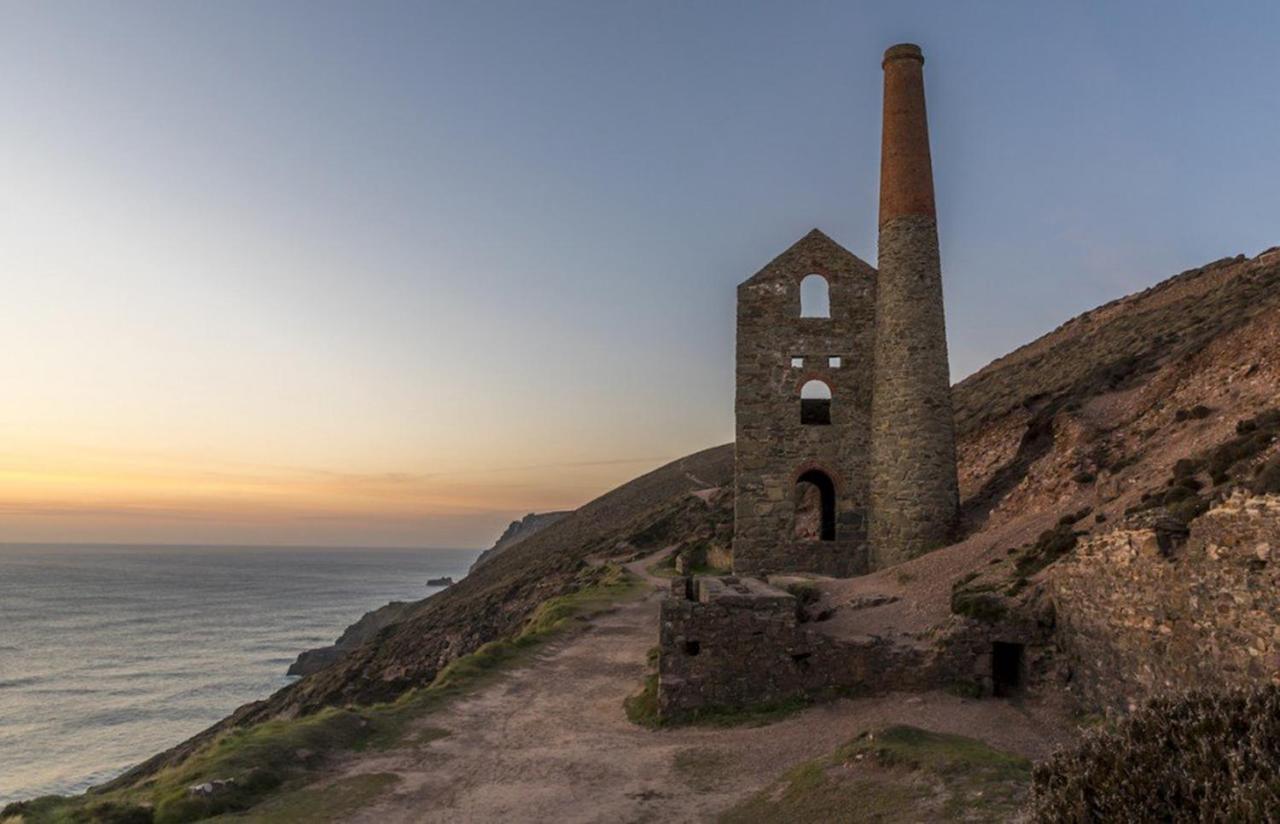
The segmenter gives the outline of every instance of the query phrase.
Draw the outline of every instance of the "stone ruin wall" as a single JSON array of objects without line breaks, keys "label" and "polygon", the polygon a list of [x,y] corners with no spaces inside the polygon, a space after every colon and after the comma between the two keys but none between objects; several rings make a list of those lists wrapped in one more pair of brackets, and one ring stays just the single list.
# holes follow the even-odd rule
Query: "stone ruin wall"
[{"label": "stone ruin wall", "polygon": [[796,597],[756,579],[730,577],[675,578],[661,608],[657,693],[659,713],[664,718],[688,717],[699,713],[776,705],[792,701],[886,692],[954,688],[974,697],[993,694],[992,651],[995,641],[1026,647],[1021,685],[1032,686],[1048,671],[1048,635],[1045,622],[1031,615],[1017,615],[995,625],[955,616],[926,642],[898,642],[875,636],[839,638],[824,634],[821,623],[802,623]]},{"label": "stone ruin wall", "polygon": [[1117,530],[1083,542],[1072,557],[1059,563],[1048,582],[1057,620],[1057,637],[1071,688],[1088,707],[1127,712],[1154,694],[1191,687],[1220,687],[1280,680],[1280,496],[1250,497],[1237,494],[1192,522],[1187,543],[1163,551],[1153,529]]},{"label": "stone ruin wall", "polygon": [[[815,229],[737,289],[736,412],[734,571],[757,577],[780,571],[802,571],[844,577],[867,572],[868,457],[872,376],[875,270]],[[808,469],[820,469],[835,482],[835,540],[795,540],[797,477]],[[800,388],[813,377],[826,382],[832,393],[830,425],[805,425],[800,420]],[[800,317],[800,281],[809,274],[822,274],[828,281],[830,318]],[[829,367],[829,357],[840,357],[840,367]],[[792,367],[795,356],[804,360],[801,367]]]},{"label": "stone ruin wall", "polygon": [[659,653],[658,704],[662,717],[680,717],[713,710],[727,710],[775,705],[794,700],[866,689],[893,677],[896,688],[907,688],[920,669],[916,653],[872,638],[860,643],[839,643],[799,623],[795,596],[755,579],[731,577],[674,578],[671,592],[662,602]]}]

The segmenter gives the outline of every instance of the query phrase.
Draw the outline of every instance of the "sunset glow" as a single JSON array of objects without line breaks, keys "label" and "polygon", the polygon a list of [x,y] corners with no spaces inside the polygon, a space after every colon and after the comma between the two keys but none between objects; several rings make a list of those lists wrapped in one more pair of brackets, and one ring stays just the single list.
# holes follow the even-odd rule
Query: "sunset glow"
[{"label": "sunset glow", "polygon": [[[361,15],[340,4],[10,4],[0,25],[0,387],[0,541],[127,541],[486,546],[509,520],[532,510],[574,507],[662,462],[732,439],[733,288],[814,226],[874,262],[880,79],[875,54],[907,32],[928,46],[938,85],[931,102],[953,378],[958,378],[1076,313],[1210,258],[1259,251],[1274,240],[1275,177],[1276,102],[1264,25],[1181,26],[1182,13],[1115,10],[1102,27],[1091,13],[1065,8],[1003,8],[994,26],[957,7],[825,6],[800,16],[779,4],[732,36],[708,37],[725,22],[707,9],[565,5],[389,6]],[[1011,65],[1039,66],[1024,79],[1008,79]]]}]

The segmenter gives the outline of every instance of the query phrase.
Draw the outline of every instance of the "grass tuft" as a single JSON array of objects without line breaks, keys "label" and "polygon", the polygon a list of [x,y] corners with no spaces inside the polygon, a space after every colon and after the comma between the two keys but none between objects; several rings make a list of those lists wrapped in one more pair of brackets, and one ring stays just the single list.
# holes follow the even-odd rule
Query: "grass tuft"
[{"label": "grass tuft", "polygon": [[866,733],[837,749],[833,754],[797,765],[774,785],[737,805],[721,817],[722,824],[810,821],[945,821],[1006,820],[1016,814],[1030,780],[1031,764],[1027,760],[989,747],[983,742],[961,736],[936,733],[909,726],[894,726]]}]

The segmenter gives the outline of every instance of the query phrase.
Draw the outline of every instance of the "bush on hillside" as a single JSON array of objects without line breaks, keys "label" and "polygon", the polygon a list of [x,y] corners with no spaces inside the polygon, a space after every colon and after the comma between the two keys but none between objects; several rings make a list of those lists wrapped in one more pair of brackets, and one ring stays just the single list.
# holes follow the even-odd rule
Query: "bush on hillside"
[{"label": "bush on hillside", "polygon": [[1036,822],[1129,821],[1133,822],[1272,821],[1280,808],[1280,686],[1270,686],[1217,692],[1203,691],[1156,699],[1119,722],[1113,730],[1091,732],[1077,748],[1061,752],[1034,768],[1032,810]]},{"label": "bush on hillside", "polygon": [[1256,494],[1280,494],[1280,455],[1276,455],[1260,467],[1250,489]]}]

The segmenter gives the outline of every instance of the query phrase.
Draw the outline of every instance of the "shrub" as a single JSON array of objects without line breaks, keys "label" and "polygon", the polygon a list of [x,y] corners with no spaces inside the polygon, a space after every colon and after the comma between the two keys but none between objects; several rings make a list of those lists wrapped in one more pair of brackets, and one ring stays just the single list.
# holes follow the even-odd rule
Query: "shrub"
[{"label": "shrub", "polygon": [[962,579],[964,583],[959,583],[953,587],[950,600],[950,608],[952,613],[992,624],[1002,619],[1008,610],[1005,599],[995,592],[991,585],[983,585],[969,586],[970,581]]},{"label": "shrub", "polygon": [[815,585],[805,582],[795,582],[786,586],[785,590],[796,598],[796,612],[797,620],[802,623],[807,622],[812,619],[807,609],[821,601],[821,593]]},{"label": "shrub", "polygon": [[1179,409],[1175,414],[1175,420],[1180,422],[1191,419],[1202,419],[1206,418],[1212,413],[1212,409],[1204,405],[1197,405],[1189,409]]},{"label": "shrub", "polygon": [[1058,526],[1067,526],[1075,524],[1088,516],[1093,510],[1091,506],[1086,506],[1081,509],[1073,513],[1066,514],[1060,517],[1058,521]]},{"label": "shrub", "polygon": [[1203,488],[1204,484],[1195,477],[1184,477],[1177,480],[1177,485],[1184,488],[1197,492]]},{"label": "shrub", "polygon": [[1169,517],[1184,524],[1188,524],[1210,508],[1212,502],[1208,499],[1199,497],[1193,493],[1191,496],[1180,499],[1175,503],[1166,507]]},{"label": "shrub", "polygon": [[1261,413],[1250,419],[1239,421],[1236,426],[1237,436],[1215,448],[1210,454],[1208,460],[1208,469],[1216,484],[1224,483],[1230,479],[1230,470],[1239,463],[1254,457],[1265,450],[1280,434],[1280,409],[1273,409]]},{"label": "shrub", "polygon": [[952,593],[951,608],[953,613],[987,623],[994,623],[1000,620],[1005,616],[1007,609],[1003,599],[994,592],[972,591]]},{"label": "shrub", "polygon": [[1280,454],[1269,459],[1259,470],[1251,485],[1251,490],[1256,494],[1280,494]]},{"label": "shrub", "polygon": [[1174,465],[1173,470],[1173,477],[1179,480],[1193,477],[1201,471],[1203,467],[1203,461],[1186,458],[1178,460]]},{"label": "shrub", "polygon": [[11,821],[26,822],[56,821],[68,824],[152,824],[154,820],[153,812],[148,808],[124,802],[104,801],[89,804],[81,808],[69,810],[65,808],[66,798],[59,796],[46,796],[32,800],[12,803],[0,809],[0,821],[7,822]]},{"label": "shrub", "polygon": [[1020,575],[1029,577],[1035,574],[1074,549],[1082,533],[1074,531],[1071,527],[1074,521],[1070,523],[1061,523],[1053,529],[1043,532],[1036,541],[1015,563],[1015,568]]},{"label": "shrub", "polygon": [[1033,770],[1032,816],[1039,822],[1080,821],[1271,821],[1280,806],[1280,687],[1271,685],[1244,690],[1192,692],[1182,696],[1158,698],[1119,722],[1113,730],[1094,730],[1074,749],[1059,752]]}]

